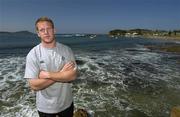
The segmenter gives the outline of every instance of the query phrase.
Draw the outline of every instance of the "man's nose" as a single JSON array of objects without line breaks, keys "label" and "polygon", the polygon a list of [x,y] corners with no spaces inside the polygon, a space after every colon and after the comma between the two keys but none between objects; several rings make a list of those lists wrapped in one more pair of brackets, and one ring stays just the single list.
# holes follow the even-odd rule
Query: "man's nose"
[{"label": "man's nose", "polygon": [[48,29],[45,29],[44,33],[47,34],[48,34]]}]

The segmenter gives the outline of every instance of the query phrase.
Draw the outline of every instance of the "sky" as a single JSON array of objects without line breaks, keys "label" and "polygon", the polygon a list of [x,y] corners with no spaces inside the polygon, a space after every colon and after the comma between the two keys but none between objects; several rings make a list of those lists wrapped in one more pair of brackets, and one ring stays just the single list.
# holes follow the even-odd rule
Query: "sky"
[{"label": "sky", "polygon": [[37,19],[42,16],[46,16],[50,18],[54,21],[57,33],[99,33],[103,34],[107,33],[111,30],[116,29],[124,29],[126,30],[138,28],[157,30],[175,30],[180,29],[180,0],[0,0],[0,31],[6,31],[13,32],[25,30],[32,32],[35,32],[35,28],[34,24]]}]

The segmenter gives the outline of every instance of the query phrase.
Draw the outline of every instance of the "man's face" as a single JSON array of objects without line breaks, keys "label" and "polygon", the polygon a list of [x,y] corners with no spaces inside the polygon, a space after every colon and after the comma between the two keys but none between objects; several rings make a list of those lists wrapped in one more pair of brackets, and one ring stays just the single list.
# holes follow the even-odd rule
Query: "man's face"
[{"label": "man's face", "polygon": [[52,43],[55,39],[55,35],[54,37],[55,30],[52,26],[51,23],[50,23],[46,21],[40,21],[42,22],[38,22],[37,25],[38,30],[37,31],[38,36],[41,38],[42,43],[47,43],[45,44]]}]

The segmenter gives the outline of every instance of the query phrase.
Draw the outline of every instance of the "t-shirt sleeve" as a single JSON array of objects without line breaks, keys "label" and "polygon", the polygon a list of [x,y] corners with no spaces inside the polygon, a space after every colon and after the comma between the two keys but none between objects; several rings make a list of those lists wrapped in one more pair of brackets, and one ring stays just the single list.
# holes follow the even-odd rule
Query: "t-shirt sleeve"
[{"label": "t-shirt sleeve", "polygon": [[75,63],[75,69],[77,69],[77,65],[76,62],[75,57],[72,50],[71,49],[70,47],[69,50],[69,58],[68,56],[69,60],[70,61],[74,61]]},{"label": "t-shirt sleeve", "polygon": [[37,56],[36,57],[35,52],[34,54],[32,50],[27,56],[26,58],[25,73],[24,78],[38,78],[38,75],[40,71],[38,63]]}]

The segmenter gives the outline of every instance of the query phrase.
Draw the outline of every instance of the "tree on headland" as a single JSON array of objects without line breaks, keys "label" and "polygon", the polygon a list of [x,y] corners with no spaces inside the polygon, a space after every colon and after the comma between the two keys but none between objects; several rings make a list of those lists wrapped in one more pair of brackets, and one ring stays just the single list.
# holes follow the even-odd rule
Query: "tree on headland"
[{"label": "tree on headland", "polygon": [[129,35],[129,34],[132,35],[141,35],[139,36],[146,34],[151,34],[154,32],[152,30],[144,29],[135,29],[127,30],[117,29],[115,30],[111,30],[109,33],[109,35],[118,36],[125,36],[126,34]]},{"label": "tree on headland", "polygon": [[109,35],[120,36],[124,36],[126,34],[126,30],[114,29],[116,30],[111,30],[109,33]]},{"label": "tree on headland", "polygon": [[170,30],[168,33],[168,36],[171,36],[172,32]]}]

